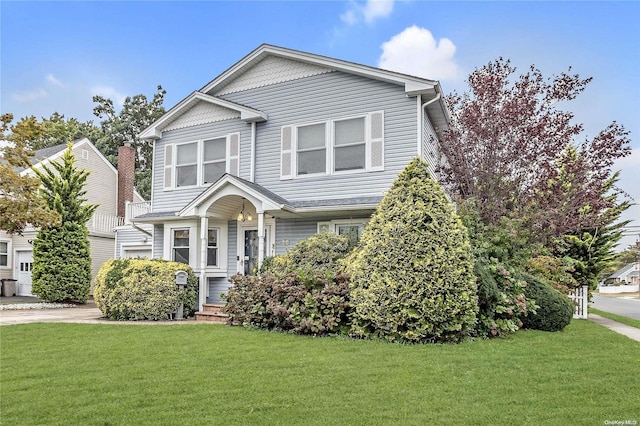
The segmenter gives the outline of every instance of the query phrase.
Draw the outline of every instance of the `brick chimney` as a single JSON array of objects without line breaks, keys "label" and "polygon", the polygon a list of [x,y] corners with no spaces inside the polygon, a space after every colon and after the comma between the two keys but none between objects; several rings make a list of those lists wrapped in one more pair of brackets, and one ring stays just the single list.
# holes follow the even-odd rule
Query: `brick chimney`
[{"label": "brick chimney", "polygon": [[126,213],[126,201],[133,201],[134,182],[135,172],[135,150],[128,142],[118,148],[118,160],[117,164],[118,178],[117,205],[117,215],[120,217],[125,217]]}]

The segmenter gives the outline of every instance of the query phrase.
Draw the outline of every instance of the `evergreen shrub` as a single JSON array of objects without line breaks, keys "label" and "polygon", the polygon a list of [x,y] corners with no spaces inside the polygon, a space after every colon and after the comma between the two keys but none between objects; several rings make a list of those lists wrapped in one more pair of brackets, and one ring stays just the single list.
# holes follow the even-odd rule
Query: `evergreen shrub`
[{"label": "evergreen shrub", "polygon": [[91,262],[87,227],[83,224],[72,222],[65,222],[59,226],[41,229],[38,233],[38,238],[33,241],[34,264],[32,272],[32,293],[41,299],[50,302],[70,302],[85,303],[89,297],[91,282]]},{"label": "evergreen shrub", "polygon": [[377,208],[365,230],[358,246],[346,263],[348,272],[351,276],[352,332],[354,336],[380,338],[395,342],[458,342],[468,335],[475,325],[478,306],[475,277],[473,271],[473,257],[466,230],[439,184],[429,177],[427,164],[416,157],[400,174]]},{"label": "evergreen shrub", "polygon": [[[192,269],[187,265],[182,263],[159,260],[135,259],[113,259],[104,263],[95,279],[94,298],[97,306],[107,318],[115,320],[166,320],[182,301],[184,305],[184,317],[191,316],[195,312],[198,294],[198,280]],[[175,273],[180,270],[187,271],[188,277],[184,292],[180,292],[175,283]]]},{"label": "evergreen shrub", "polygon": [[574,306],[572,302],[568,297],[541,280],[529,274],[522,274],[522,279],[526,280],[527,284],[525,291],[527,299],[533,300],[537,306],[535,315],[529,315],[523,319],[524,328],[547,331],[559,331],[569,324],[573,316]]}]

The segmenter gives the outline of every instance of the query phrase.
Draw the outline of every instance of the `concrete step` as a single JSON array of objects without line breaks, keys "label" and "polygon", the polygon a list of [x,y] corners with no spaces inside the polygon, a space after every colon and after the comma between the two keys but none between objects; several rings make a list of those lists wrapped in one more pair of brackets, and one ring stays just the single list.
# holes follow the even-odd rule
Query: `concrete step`
[{"label": "concrete step", "polygon": [[228,319],[228,315],[222,313],[214,312],[200,311],[195,313],[195,317],[196,321],[204,321],[211,322],[219,324],[227,324]]}]

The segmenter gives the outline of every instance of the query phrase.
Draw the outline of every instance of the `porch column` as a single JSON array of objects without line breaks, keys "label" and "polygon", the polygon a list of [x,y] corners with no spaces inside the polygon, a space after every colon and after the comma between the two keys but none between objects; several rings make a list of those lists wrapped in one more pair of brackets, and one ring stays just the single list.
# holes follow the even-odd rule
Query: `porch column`
[{"label": "porch column", "polygon": [[200,274],[199,297],[199,305],[198,310],[203,311],[203,306],[206,302],[207,293],[208,288],[206,280],[207,251],[208,239],[208,217],[205,216],[200,218],[201,221],[200,246],[201,251],[200,256]]},{"label": "porch column", "polygon": [[264,212],[258,212],[258,271],[261,266],[264,259],[265,239],[264,215],[264,214]]}]

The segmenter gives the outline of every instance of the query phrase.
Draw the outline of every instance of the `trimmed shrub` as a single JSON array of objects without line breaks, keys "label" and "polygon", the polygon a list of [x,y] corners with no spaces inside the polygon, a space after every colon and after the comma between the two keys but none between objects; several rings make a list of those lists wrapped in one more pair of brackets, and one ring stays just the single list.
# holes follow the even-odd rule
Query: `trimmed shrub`
[{"label": "trimmed shrub", "polygon": [[42,229],[38,232],[38,236],[34,241],[33,246],[34,262],[32,274],[32,293],[47,302],[70,302],[86,303],[89,295],[91,282],[91,261],[89,249],[88,232],[86,226],[73,222],[65,222],[61,226]]},{"label": "trimmed shrub", "polygon": [[230,278],[232,285],[225,297],[227,303],[224,310],[229,316],[229,323],[274,330],[288,331],[300,334],[320,335],[343,332],[348,328],[348,313],[349,309],[348,294],[348,279],[340,273],[331,280],[321,275],[306,277],[295,272],[292,272],[282,277],[277,277],[270,273],[266,273],[260,276],[246,276],[238,274]]},{"label": "trimmed shrub", "polygon": [[559,331],[569,324],[573,316],[574,306],[571,300],[566,296],[548,284],[531,275],[526,274],[522,274],[521,278],[527,281],[527,286],[525,289],[525,294],[527,298],[534,301],[537,306],[536,311],[534,315],[529,315],[523,319],[524,327],[530,329],[549,331]]},{"label": "trimmed shrub", "polygon": [[477,278],[478,288],[478,301],[479,307],[478,320],[473,334],[480,337],[490,337],[503,336],[516,331],[523,326],[523,320],[526,316],[535,313],[535,304],[525,296],[526,282],[515,277],[514,270],[493,258],[489,260],[481,258],[476,260],[474,271]]},{"label": "trimmed shrub", "polygon": [[430,178],[426,162],[416,158],[400,174],[377,208],[364,232],[358,247],[347,261],[347,272],[351,275],[352,329],[353,336],[380,338],[395,342],[458,342],[468,335],[476,321],[477,304],[476,283],[473,271],[473,258],[466,230],[438,183]]},{"label": "trimmed shrub", "polygon": [[341,267],[340,260],[346,257],[351,250],[349,246],[349,241],[346,237],[327,232],[316,234],[300,241],[293,247],[287,251],[286,255],[275,256],[263,263],[261,272],[270,272],[277,276],[282,276],[292,272],[297,271],[304,275],[319,275],[323,276],[328,273],[334,275]]},{"label": "trimmed shrub", "polygon": [[[115,320],[158,320],[167,319],[182,301],[184,305],[184,317],[192,316],[195,311],[197,299],[197,278],[190,267],[182,263],[159,260],[133,259],[113,259],[108,261],[103,265],[95,279],[94,298],[97,306],[107,318]],[[179,269],[188,273],[187,285],[184,292],[180,293],[175,283],[175,274]]]}]

